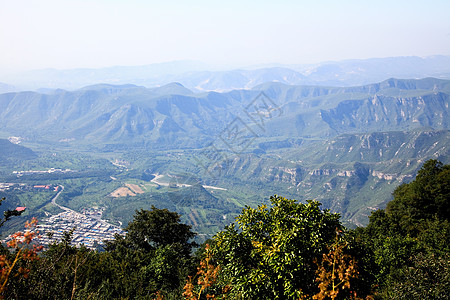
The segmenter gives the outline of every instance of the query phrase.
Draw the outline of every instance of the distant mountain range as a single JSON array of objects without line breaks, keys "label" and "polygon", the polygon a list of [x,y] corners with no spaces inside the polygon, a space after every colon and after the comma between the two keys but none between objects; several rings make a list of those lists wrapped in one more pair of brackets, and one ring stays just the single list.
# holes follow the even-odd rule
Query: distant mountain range
[{"label": "distant mountain range", "polygon": [[17,91],[16,87],[14,87],[14,86],[3,83],[0,82],[0,93],[14,92]]},{"label": "distant mountain range", "polygon": [[[93,145],[120,144],[136,147],[157,148],[161,149],[202,147],[219,136],[223,130],[237,118],[249,128],[248,134],[272,139],[287,138],[324,139],[347,133],[358,133],[382,131],[400,131],[430,128],[437,130],[449,129],[450,81],[429,78],[418,80],[407,80],[391,79],[375,84],[354,87],[292,86],[279,83],[267,83],[248,90],[239,90],[223,93],[210,92],[195,94],[176,82],[162,87],[149,89],[132,85],[93,85],[72,92],[61,90],[48,94],[33,92],[6,93],[0,95],[0,133],[7,136],[20,136],[29,141],[44,141]],[[264,111],[255,111],[251,104],[256,101],[267,106]],[[258,124],[260,118],[264,123]]]},{"label": "distant mountain range", "polygon": [[392,77],[399,78],[423,78],[427,77],[450,78],[450,56],[432,56],[423,58],[411,56],[405,57],[380,58],[320,63],[307,65],[281,65],[277,64],[236,69],[212,68],[198,61],[182,61],[130,67],[122,66],[94,69],[73,69],[63,70],[47,69],[25,72],[13,75],[3,76],[0,80],[8,84],[6,88],[0,84],[0,92],[27,90],[39,90],[45,92],[49,89],[66,89],[73,90],[88,85],[104,83],[111,84],[133,84],[148,87],[162,86],[172,82],[178,82],[195,92],[210,91],[222,92],[237,89],[249,89],[266,82],[278,82],[290,85],[312,85],[349,86],[362,85],[385,80]]}]

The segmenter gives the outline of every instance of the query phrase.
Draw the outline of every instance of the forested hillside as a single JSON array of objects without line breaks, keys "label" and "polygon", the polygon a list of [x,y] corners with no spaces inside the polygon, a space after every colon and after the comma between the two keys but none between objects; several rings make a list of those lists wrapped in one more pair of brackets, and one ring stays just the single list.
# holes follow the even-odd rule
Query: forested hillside
[{"label": "forested hillside", "polygon": [[0,163],[5,165],[10,163],[19,161],[24,160],[30,160],[36,158],[37,156],[32,150],[22,146],[14,144],[9,141],[5,139],[0,139]]}]

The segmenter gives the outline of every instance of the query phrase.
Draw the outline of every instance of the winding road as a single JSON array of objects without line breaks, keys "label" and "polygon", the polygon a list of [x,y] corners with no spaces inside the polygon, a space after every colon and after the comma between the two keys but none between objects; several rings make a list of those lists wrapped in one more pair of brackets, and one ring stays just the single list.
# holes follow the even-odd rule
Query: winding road
[{"label": "winding road", "polygon": [[55,205],[61,209],[65,210],[66,211],[70,211],[75,212],[69,208],[63,206],[56,203],[57,198],[58,198],[63,191],[64,190],[64,186],[60,185],[57,185],[61,188],[59,192],[52,198],[51,203]]}]

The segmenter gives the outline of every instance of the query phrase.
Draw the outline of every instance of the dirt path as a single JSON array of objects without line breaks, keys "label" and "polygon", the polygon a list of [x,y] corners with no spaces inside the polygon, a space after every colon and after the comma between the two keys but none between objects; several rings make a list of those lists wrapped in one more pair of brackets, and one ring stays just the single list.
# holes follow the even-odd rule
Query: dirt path
[{"label": "dirt path", "polygon": [[[172,183],[160,182],[159,180],[165,176],[166,175],[156,174],[151,174],[155,176],[151,181],[152,182],[159,185],[164,186],[174,185],[177,187],[189,187],[192,185],[186,184]],[[228,190],[227,189],[219,187],[204,185],[202,186],[206,189],[207,189],[226,190]]]}]

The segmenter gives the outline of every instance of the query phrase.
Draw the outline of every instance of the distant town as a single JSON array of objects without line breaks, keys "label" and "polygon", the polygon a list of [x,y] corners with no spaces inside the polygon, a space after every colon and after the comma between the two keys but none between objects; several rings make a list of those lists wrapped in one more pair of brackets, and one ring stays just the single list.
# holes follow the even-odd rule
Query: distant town
[{"label": "distant town", "polygon": [[47,170],[36,170],[18,171],[11,172],[19,177],[25,175],[37,174],[52,173],[64,173],[75,172],[74,170],[68,169],[59,169],[51,168]]},{"label": "distant town", "polygon": [[[0,191],[15,190],[34,191],[42,191],[57,192],[56,195],[51,196],[51,202],[64,211],[55,215],[48,213],[48,218],[40,220],[36,229],[39,233],[39,238],[35,241],[46,248],[52,243],[61,241],[65,232],[72,232],[71,240],[71,244],[77,246],[85,246],[91,249],[97,249],[103,245],[105,240],[113,240],[116,234],[123,235],[126,233],[119,227],[111,224],[101,219],[104,208],[94,207],[84,208],[81,213],[75,211],[56,203],[56,200],[64,188],[63,186],[44,184],[34,185],[30,185],[23,183],[0,183]],[[29,174],[29,172],[42,172],[40,171],[16,171],[15,174]],[[9,236],[1,242],[8,242],[12,238]]]},{"label": "distant town", "polygon": [[121,228],[108,223],[100,219],[101,215],[101,209],[97,212],[90,211],[83,213],[78,213],[72,210],[67,210],[59,214],[51,216],[43,222],[45,223],[37,226],[40,236],[37,242],[45,247],[56,241],[60,241],[63,237],[64,232],[69,232],[73,229],[72,238],[72,245],[80,246],[83,245],[88,248],[95,249],[103,244],[105,240],[110,240],[114,239],[115,234],[124,235],[125,233]]}]

